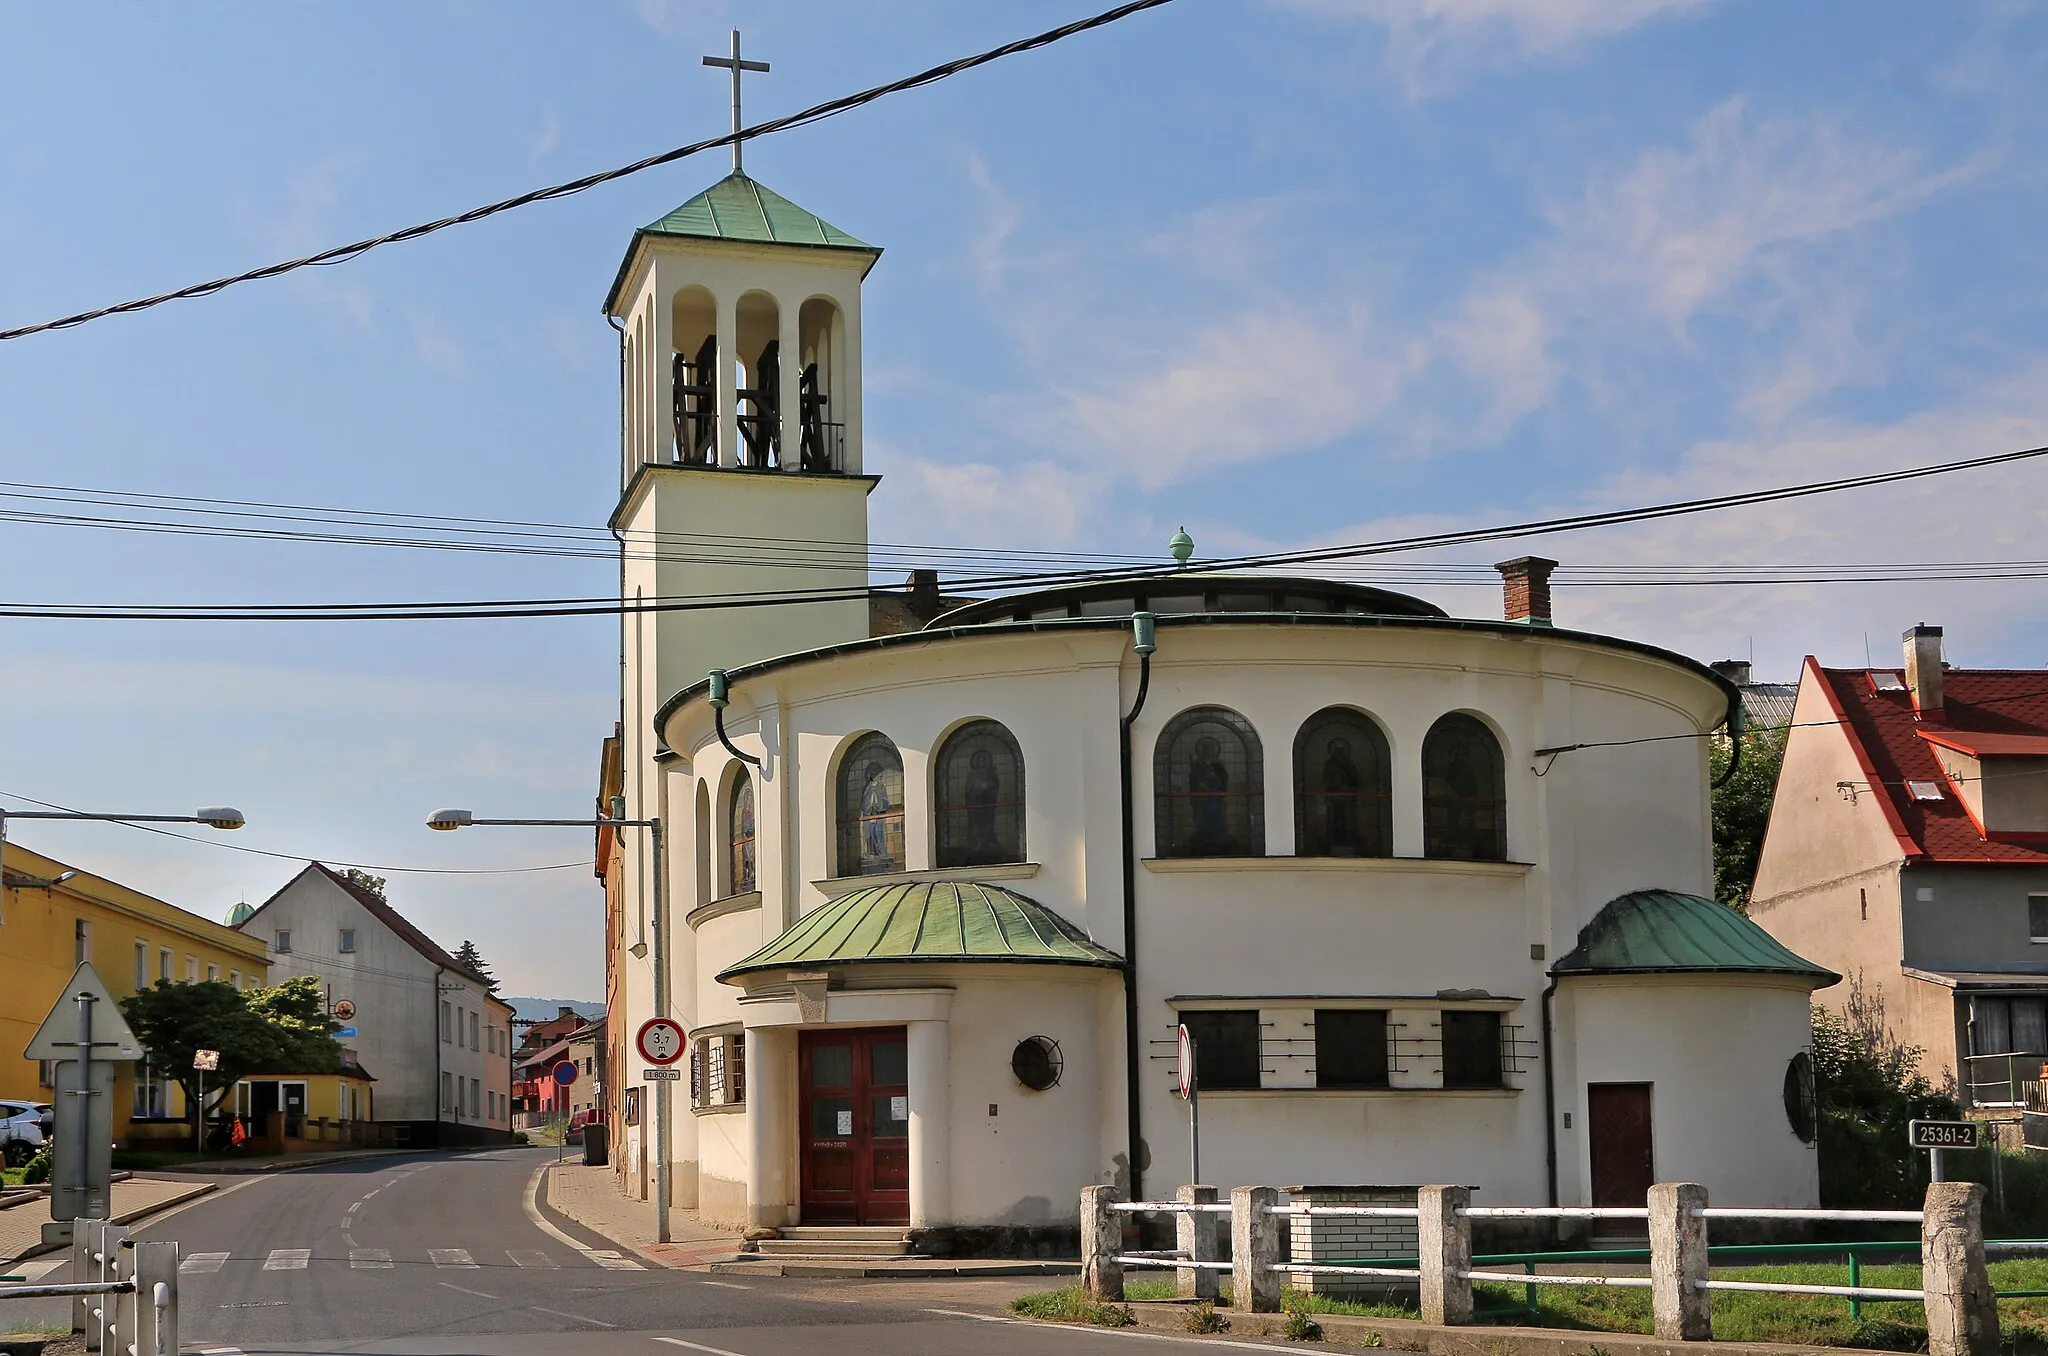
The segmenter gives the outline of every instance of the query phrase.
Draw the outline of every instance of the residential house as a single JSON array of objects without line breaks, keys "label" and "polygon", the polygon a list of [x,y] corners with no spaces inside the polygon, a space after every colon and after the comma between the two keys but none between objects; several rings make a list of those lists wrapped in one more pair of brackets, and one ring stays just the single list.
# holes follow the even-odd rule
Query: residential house
[{"label": "residential house", "polygon": [[1751,917],[1787,946],[1843,974],[1844,981],[1817,994],[1816,1000],[1923,1052],[1922,1069],[1975,1106],[2005,1106],[2024,1101],[2048,1057],[2048,671],[1951,668],[1944,663],[1942,628],[1919,624],[1904,633],[1902,664],[1885,668],[1828,668],[1807,657],[1749,911]]},{"label": "residential house", "polygon": [[317,975],[326,989],[329,1010],[344,1024],[343,1045],[376,1074],[376,1120],[405,1127],[410,1143],[461,1144],[507,1140],[512,1128],[512,1006],[490,993],[490,980],[466,968],[376,894],[318,862],[309,864],[238,925],[244,933],[267,943],[273,975]]}]

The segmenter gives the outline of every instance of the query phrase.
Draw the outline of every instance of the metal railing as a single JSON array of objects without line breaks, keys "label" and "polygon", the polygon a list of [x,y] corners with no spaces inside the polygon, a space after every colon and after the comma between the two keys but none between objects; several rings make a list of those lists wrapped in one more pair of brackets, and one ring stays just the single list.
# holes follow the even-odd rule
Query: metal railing
[{"label": "metal railing", "polygon": [[73,1220],[72,1274],[76,1279],[66,1283],[0,1285],[0,1299],[73,1298],[73,1332],[84,1333],[86,1350],[128,1356],[175,1356],[179,1353],[177,1291],[180,1250],[177,1242],[136,1242],[128,1229],[102,1220]]},{"label": "metal railing", "polygon": [[2029,1050],[1964,1056],[1964,1081],[1971,1105],[1982,1107],[2022,1108],[2028,1105],[2028,1089],[2039,1087],[2046,1054]]}]

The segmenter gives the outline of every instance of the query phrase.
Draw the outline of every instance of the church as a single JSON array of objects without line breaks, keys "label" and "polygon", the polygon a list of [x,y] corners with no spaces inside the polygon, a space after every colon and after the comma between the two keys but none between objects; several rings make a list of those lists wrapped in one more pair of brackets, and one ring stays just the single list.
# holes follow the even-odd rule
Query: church
[{"label": "church", "polygon": [[[1457,618],[1423,599],[1340,581],[1167,569],[986,598],[947,599],[923,572],[908,592],[870,588],[866,501],[886,489],[862,456],[862,288],[883,252],[750,178],[736,171],[633,235],[604,305],[622,343],[618,531],[622,557],[621,732],[606,774],[616,817],[662,825],[617,831],[607,931],[615,1025],[611,1155],[623,1190],[754,1230],[899,1225],[930,1250],[1027,1250],[1072,1240],[1080,1188],[1099,1183],[1154,1200],[1191,1179],[1189,1107],[1176,1091],[1177,1030],[1195,1039],[1202,1179],[1220,1185],[1470,1183],[1488,1204],[1635,1204],[1652,1180],[1698,1180],[1726,1204],[1817,1203],[1808,1000],[1836,978],[1713,901],[1708,746],[1740,694],[1704,664],[1650,645],[1555,624],[1545,559],[1506,562],[1503,617]],[[650,1081],[633,1032],[659,1014],[688,1033],[680,1080]]]}]

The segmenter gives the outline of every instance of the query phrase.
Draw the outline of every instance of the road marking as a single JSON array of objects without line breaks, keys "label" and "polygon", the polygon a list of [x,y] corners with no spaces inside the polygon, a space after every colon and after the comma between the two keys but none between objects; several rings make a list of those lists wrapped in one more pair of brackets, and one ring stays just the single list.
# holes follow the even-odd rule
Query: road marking
[{"label": "road marking", "polygon": [[449,1249],[428,1249],[428,1255],[437,1268],[477,1269],[478,1265],[466,1249],[453,1248]]},{"label": "road marking", "polygon": [[248,1301],[224,1303],[217,1307],[223,1309],[247,1309],[265,1307],[288,1307],[289,1301],[284,1300],[272,1300],[268,1301]]},{"label": "road marking", "polygon": [[351,1232],[345,1228],[343,1231],[343,1238],[346,1245],[352,1248],[358,1247],[358,1245]]},{"label": "road marking", "polygon": [[521,1198],[522,1208],[533,1225],[589,1260],[609,1269],[645,1270],[640,1263],[624,1258],[615,1250],[593,1250],[553,1225],[542,1215],[536,1203],[546,1173],[550,1165],[544,1163],[535,1169]]},{"label": "road marking", "polygon": [[463,1293],[482,1298],[497,1300],[497,1296],[483,1292],[473,1290],[447,1282],[436,1282],[442,1286]]},{"label": "road marking", "polygon": [[230,1255],[226,1252],[197,1252],[182,1259],[179,1266],[179,1272],[197,1274],[219,1272]]},{"label": "road marking", "polygon": [[926,1308],[924,1312],[940,1315],[996,1323],[1009,1323],[1015,1320],[1000,1316],[940,1308]]},{"label": "road marking", "polygon": [[652,1340],[700,1352],[707,1353],[711,1356],[744,1356],[744,1354],[710,1346],[695,1343],[672,1337],[656,1336]]},{"label": "road marking", "polygon": [[604,1329],[615,1329],[617,1325],[584,1316],[571,1314],[535,1305],[528,1305],[530,1310],[593,1325]]},{"label": "road marking", "polygon": [[559,1264],[543,1250],[510,1250],[508,1255],[515,1265],[524,1268],[551,1269],[559,1269]]},{"label": "road marking", "polygon": [[394,1265],[388,1250],[375,1248],[352,1248],[350,1254],[350,1269],[393,1269]]},{"label": "road marking", "polygon": [[721,1288],[728,1288],[738,1290],[749,1290],[753,1287],[734,1283],[709,1280],[700,1283],[704,1285]]},{"label": "road marking", "polygon": [[347,1214],[352,1215],[361,1210],[362,1206],[362,1201],[358,1201],[348,1206]]},{"label": "road marking", "polygon": [[307,1270],[311,1249],[273,1249],[269,1253],[261,1269],[267,1271]]},{"label": "road marking", "polygon": [[583,1254],[598,1265],[607,1269],[632,1270],[645,1270],[640,1262],[625,1257],[615,1250],[600,1250],[582,1249]]},{"label": "road marking", "polygon": [[368,1192],[363,1199],[366,1200],[376,1195],[381,1188],[377,1188]]}]

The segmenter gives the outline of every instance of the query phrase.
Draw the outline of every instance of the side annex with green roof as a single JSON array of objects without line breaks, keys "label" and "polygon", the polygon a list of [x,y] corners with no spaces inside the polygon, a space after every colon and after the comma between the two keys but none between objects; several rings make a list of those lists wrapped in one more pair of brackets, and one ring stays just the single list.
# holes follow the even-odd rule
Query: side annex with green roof
[{"label": "side annex with green roof", "polygon": [[1697,973],[1753,973],[1804,977],[1825,988],[1843,977],[1790,951],[1756,923],[1712,899],[1668,890],[1645,890],[1626,893],[1607,903],[1579,933],[1576,946],[1552,966],[1553,976]]}]

